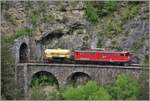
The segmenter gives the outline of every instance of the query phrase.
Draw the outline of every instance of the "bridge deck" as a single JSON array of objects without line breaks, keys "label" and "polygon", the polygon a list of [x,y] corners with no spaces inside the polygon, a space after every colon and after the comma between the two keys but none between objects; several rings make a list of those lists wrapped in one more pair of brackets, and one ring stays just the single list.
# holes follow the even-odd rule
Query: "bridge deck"
[{"label": "bridge deck", "polygon": [[62,67],[66,66],[64,67],[83,67],[81,68],[85,67],[98,68],[104,68],[102,67],[109,68],[116,68],[120,69],[118,68],[123,69],[123,68],[126,69],[149,69],[149,66],[135,65],[125,66],[111,65],[102,65],[88,64],[69,64],[55,63],[47,64],[49,63],[20,63],[16,65],[21,65],[36,66],[50,66],[48,67],[53,66]]}]

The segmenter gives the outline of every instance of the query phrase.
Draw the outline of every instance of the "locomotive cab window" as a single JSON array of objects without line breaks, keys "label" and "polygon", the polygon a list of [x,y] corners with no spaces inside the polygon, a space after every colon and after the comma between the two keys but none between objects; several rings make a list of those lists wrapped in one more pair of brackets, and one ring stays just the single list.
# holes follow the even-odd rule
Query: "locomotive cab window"
[{"label": "locomotive cab window", "polygon": [[129,56],[129,53],[126,53],[125,56]]}]

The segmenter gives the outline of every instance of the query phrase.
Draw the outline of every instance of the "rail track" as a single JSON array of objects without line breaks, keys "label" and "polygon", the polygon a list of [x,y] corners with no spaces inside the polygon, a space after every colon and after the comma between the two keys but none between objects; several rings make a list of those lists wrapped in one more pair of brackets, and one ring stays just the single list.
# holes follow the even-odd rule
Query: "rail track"
[{"label": "rail track", "polygon": [[42,61],[29,61],[31,62],[26,62],[26,64],[31,65],[52,65],[61,66],[59,67],[64,66],[70,67],[73,66],[78,67],[76,66],[81,67],[79,66],[86,67],[90,67],[88,66],[93,67],[105,67],[120,68],[140,68],[147,67],[144,69],[149,69],[149,66],[137,64],[132,64],[127,66],[119,65],[109,65],[95,64],[85,64],[71,63],[46,63]]}]

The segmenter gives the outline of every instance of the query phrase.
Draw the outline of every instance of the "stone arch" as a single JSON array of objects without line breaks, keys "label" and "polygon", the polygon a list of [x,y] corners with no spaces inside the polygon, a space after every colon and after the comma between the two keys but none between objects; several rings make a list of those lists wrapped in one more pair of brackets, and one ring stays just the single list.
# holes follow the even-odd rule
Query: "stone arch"
[{"label": "stone arch", "polygon": [[30,52],[29,41],[29,37],[21,37],[16,39],[15,39],[12,49],[12,53],[15,59],[15,62],[18,63],[20,62],[20,48],[23,47],[27,47],[27,51],[26,49],[27,53],[26,55],[28,60],[30,59]]},{"label": "stone arch", "polygon": [[92,78],[89,74],[90,73],[82,72],[75,72],[71,73],[67,78],[66,81],[66,85],[71,84],[75,85],[74,86],[82,84],[84,84],[88,81],[93,79]]},{"label": "stone arch", "polygon": [[38,75],[43,75],[43,74],[53,78],[55,78],[53,79],[57,82],[55,82],[58,89],[59,87],[59,81],[56,76],[52,73],[47,71],[39,71],[37,72],[33,74],[32,73],[31,79],[30,79],[28,84],[30,88],[34,75],[35,76]]},{"label": "stone arch", "polygon": [[19,53],[19,61],[20,63],[27,62],[28,62],[28,47],[26,43],[22,43],[20,46]]}]

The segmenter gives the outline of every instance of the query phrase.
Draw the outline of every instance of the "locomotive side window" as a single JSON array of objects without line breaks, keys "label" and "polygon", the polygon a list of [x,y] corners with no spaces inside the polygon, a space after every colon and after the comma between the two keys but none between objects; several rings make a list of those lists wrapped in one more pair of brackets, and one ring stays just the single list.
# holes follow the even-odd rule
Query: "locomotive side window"
[{"label": "locomotive side window", "polygon": [[125,54],[120,54],[120,56],[125,56]]}]

